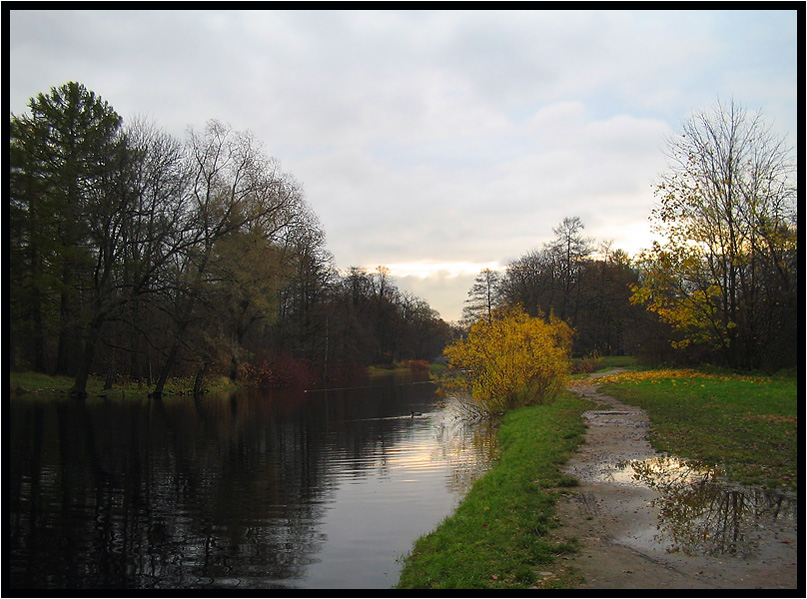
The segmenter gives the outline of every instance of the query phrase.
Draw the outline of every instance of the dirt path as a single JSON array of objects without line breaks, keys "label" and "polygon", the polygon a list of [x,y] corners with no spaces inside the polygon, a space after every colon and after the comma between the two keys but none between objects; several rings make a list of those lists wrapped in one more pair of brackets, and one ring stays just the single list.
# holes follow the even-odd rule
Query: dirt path
[{"label": "dirt path", "polygon": [[796,501],[756,489],[717,484],[711,474],[678,460],[657,454],[646,439],[650,424],[644,411],[597,392],[595,375],[573,389],[599,406],[585,414],[588,426],[585,444],[566,466],[566,473],[581,481],[558,505],[558,516],[562,524],[556,533],[563,538],[577,537],[582,549],[568,563],[585,577],[581,588],[598,589],[664,588],[797,589]]}]

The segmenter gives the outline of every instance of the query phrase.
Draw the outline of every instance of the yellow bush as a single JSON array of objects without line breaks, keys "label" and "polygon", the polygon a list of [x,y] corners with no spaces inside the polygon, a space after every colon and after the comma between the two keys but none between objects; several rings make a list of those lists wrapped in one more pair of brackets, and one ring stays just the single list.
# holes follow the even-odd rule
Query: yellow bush
[{"label": "yellow bush", "polygon": [[474,401],[490,413],[501,413],[522,405],[548,403],[567,382],[572,332],[567,324],[551,317],[548,321],[527,315],[520,307],[496,311],[491,319],[480,319],[472,326],[466,339],[457,341],[448,346],[444,352],[451,366],[459,375],[452,379],[452,386],[469,390]]}]

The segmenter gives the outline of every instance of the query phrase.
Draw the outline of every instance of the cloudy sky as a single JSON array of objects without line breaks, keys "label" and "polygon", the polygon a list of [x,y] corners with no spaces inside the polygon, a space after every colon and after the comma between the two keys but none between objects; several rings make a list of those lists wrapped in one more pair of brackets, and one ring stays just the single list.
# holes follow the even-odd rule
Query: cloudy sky
[{"label": "cloudy sky", "polygon": [[73,79],[104,97],[124,119],[145,115],[177,137],[213,118],[253,133],[300,183],[327,236],[327,245],[339,267],[388,265],[399,286],[427,300],[447,320],[458,319],[473,277],[485,267],[499,268],[550,240],[563,217],[580,216],[588,236],[635,254],[652,240],[648,219],[654,203],[653,182],[665,167],[664,144],[693,110],[713,107],[718,99],[734,99],[753,110],[761,109],[776,132],[795,146],[797,128],[797,13],[787,11],[11,11],[10,16],[8,97],[13,114],[25,113],[29,98]]}]

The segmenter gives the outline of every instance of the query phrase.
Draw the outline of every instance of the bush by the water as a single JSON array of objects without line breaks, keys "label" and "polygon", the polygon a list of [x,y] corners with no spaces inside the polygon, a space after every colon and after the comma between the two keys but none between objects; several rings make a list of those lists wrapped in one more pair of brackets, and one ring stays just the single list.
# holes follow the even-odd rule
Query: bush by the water
[{"label": "bush by the water", "polygon": [[409,368],[411,372],[419,374],[424,373],[428,373],[430,369],[430,363],[426,360],[409,360]]},{"label": "bush by the water", "polygon": [[448,388],[468,390],[474,402],[487,412],[498,414],[520,406],[547,403],[565,386],[568,377],[572,332],[567,324],[554,318],[547,320],[530,316],[520,308],[507,308],[493,313],[491,318],[482,318],[473,324],[466,339],[459,340],[446,347],[445,353],[454,374],[444,383]]}]

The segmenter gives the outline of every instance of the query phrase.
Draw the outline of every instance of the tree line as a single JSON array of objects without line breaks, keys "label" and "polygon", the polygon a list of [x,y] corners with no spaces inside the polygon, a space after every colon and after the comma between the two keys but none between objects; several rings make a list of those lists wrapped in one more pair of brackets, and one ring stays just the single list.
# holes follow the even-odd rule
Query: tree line
[{"label": "tree line", "polygon": [[325,244],[325,236],[297,181],[248,133],[211,120],[201,131],[190,129],[185,139],[177,140],[152,123],[138,118],[126,123],[105,100],[79,83],[71,82],[30,99],[30,114],[10,115],[9,213],[11,366],[76,377],[72,393],[83,395],[91,373],[142,380],[160,396],[170,375],[195,375],[197,390],[208,373],[218,370],[236,380],[247,372],[267,378],[306,373],[323,379],[353,365],[432,357],[439,354],[451,330],[425,301],[399,290],[383,266],[371,274],[358,267],[339,274]]},{"label": "tree line", "polygon": [[[567,323],[574,331],[572,351],[575,356],[636,354],[647,341],[636,326],[648,317],[644,309],[631,303],[632,286],[638,283],[638,274],[631,259],[623,250],[612,249],[610,243],[595,244],[594,240],[583,235],[584,224],[579,217],[567,217],[553,230],[555,238],[538,249],[533,250],[510,262],[502,272],[486,269],[479,273],[468,295],[463,312],[463,321],[468,325],[481,318],[492,319],[497,309],[519,306],[530,316],[557,319]],[[644,322],[642,328],[649,333],[652,327],[650,322]]]},{"label": "tree line", "polygon": [[630,354],[658,362],[711,363],[739,370],[775,370],[797,366],[803,323],[799,319],[797,229],[797,194],[792,149],[771,132],[761,113],[752,113],[734,101],[720,102],[711,110],[696,112],[667,143],[669,164],[656,186],[657,205],[651,215],[653,232],[658,236],[649,248],[634,258],[604,242],[597,249],[593,240],[582,235],[583,223],[579,217],[566,218],[554,229],[555,239],[509,263],[503,272],[484,270],[478,275],[468,295],[464,312],[466,326],[482,318],[490,319],[497,308],[520,306],[531,316],[552,316],[568,323],[575,332],[573,351],[577,356]]},{"label": "tree line", "polygon": [[[10,366],[75,377],[74,393],[83,394],[91,372],[143,381],[161,395],[169,375],[195,375],[198,387],[210,372],[269,380],[298,375],[332,378],[354,366],[436,357],[455,332],[425,301],[399,289],[384,266],[370,272],[356,266],[340,274],[325,244],[325,236],[299,185],[252,136],[215,121],[179,140],[144,119],[125,122],[105,100],[74,81],[30,99],[30,114],[11,115],[9,156]],[[509,263],[503,272],[483,270],[470,291],[464,314],[464,324],[492,316],[494,309],[519,306],[529,315],[560,319],[574,329],[573,354],[632,354],[656,360],[711,361],[739,369],[774,369],[796,365],[799,336],[796,190],[791,150],[772,134],[763,119],[732,102],[694,115],[668,143],[669,168],[656,187],[658,203],[652,217],[658,238],[650,249],[635,257],[584,236],[580,217],[565,218],[554,230],[555,239]]]}]

